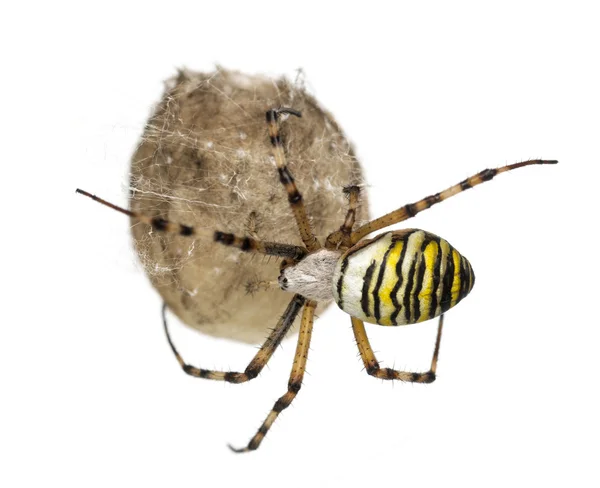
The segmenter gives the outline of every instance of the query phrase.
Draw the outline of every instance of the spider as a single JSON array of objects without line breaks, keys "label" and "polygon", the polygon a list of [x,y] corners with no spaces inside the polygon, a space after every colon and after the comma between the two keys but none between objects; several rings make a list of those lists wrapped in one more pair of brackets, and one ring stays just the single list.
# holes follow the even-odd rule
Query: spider
[{"label": "spider", "polygon": [[[206,370],[187,364],[175,348],[164,319],[165,332],[169,344],[183,371],[191,376],[233,383],[242,383],[256,378],[265,366],[301,311],[302,315],[296,350],[286,392],[275,403],[261,426],[244,448],[229,447],[235,452],[245,452],[257,449],[280,413],[290,405],[301,389],[317,304],[334,300],[340,308],[351,316],[352,327],[361,358],[367,373],[381,379],[430,384],[435,380],[444,313],[463,299],[472,289],[475,278],[470,262],[445,240],[431,233],[416,229],[387,231],[371,239],[363,239],[369,234],[405,220],[461,192],[492,179],[498,174],[534,164],[556,164],[557,160],[531,160],[484,170],[442,191],[401,207],[355,229],[355,217],[360,195],[359,187],[351,186],[344,189],[349,201],[344,223],[321,243],[313,233],[301,194],[287,165],[282,141],[279,132],[280,115],[302,116],[300,112],[290,108],[278,108],[266,111],[266,120],[273,157],[302,241],[302,246],[263,241],[250,236],[242,237],[220,231],[209,233],[215,241],[244,251],[283,258],[277,283],[281,289],[294,294],[286,309],[267,339],[243,372]],[[381,367],[371,347],[365,329],[364,322],[388,326],[408,325],[439,317],[437,334],[430,367],[427,372],[411,372]],[[192,227],[124,209],[78,188],[79,193],[150,226],[157,231],[197,237],[206,232]]]}]

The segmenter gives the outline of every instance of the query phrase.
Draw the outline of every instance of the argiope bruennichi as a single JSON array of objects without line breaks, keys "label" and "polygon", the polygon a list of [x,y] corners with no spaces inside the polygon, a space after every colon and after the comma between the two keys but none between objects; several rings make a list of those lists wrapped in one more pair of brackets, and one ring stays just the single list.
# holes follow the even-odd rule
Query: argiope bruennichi
[{"label": "argiope bruennichi", "polygon": [[[371,233],[411,218],[420,212],[463,191],[490,180],[500,173],[535,164],[557,164],[556,160],[531,160],[482,171],[447,189],[407,205],[354,229],[355,214],[359,201],[359,188],[355,186],[343,189],[349,196],[349,207],[343,224],[322,243],[315,237],[299,191],[286,163],[283,146],[279,133],[279,115],[288,114],[300,117],[300,112],[287,108],[267,110],[266,118],[274,159],[304,246],[261,241],[252,237],[240,237],[219,231],[209,233],[215,241],[248,252],[283,257],[278,284],[281,289],[294,294],[287,308],[263,345],[243,372],[225,372],[202,369],[189,365],[182,359],[172,342],[165,324],[168,341],[183,370],[192,376],[234,383],[246,382],[258,376],[289,330],[298,314],[303,310],[295,357],[286,393],[277,400],[266,418],[247,446],[239,449],[231,447],[236,453],[257,449],[280,412],[289,406],[300,390],[304,374],[317,303],[335,300],[339,307],[351,316],[352,326],[362,360],[368,374],[379,378],[429,384],[435,380],[444,313],[463,299],[472,289],[475,278],[469,261],[444,239],[423,230],[409,229],[384,232],[371,239],[361,240]],[[440,316],[434,351],[429,371],[423,373],[400,371],[380,366],[371,348],[363,322],[389,326],[413,324],[431,319]],[[82,190],[78,192],[150,226],[157,231],[174,233],[197,238],[205,233],[188,226],[126,210]]]}]

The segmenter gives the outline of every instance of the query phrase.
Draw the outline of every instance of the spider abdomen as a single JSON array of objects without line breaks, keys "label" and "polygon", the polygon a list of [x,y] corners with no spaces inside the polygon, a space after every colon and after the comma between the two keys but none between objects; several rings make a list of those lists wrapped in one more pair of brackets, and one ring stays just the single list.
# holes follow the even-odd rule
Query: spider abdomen
[{"label": "spider abdomen", "polygon": [[407,229],[381,234],[373,239],[362,241],[347,251],[339,260],[335,268],[333,279],[333,293],[338,306],[347,313],[364,321],[381,325],[405,325],[425,321],[442,314],[462,300],[472,289],[475,277],[470,263],[444,239],[425,231],[416,229]]}]

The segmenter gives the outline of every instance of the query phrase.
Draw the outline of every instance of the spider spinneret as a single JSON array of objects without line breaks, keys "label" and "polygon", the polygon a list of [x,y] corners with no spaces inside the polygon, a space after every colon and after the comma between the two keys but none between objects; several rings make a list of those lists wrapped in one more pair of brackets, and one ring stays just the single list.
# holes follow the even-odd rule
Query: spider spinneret
[{"label": "spider spinneret", "polygon": [[[257,449],[281,411],[288,407],[301,389],[312,331],[317,302],[335,300],[338,306],[351,316],[352,327],[363,363],[368,374],[378,378],[428,384],[435,380],[444,313],[463,299],[474,286],[474,273],[468,260],[442,238],[420,229],[407,229],[382,233],[373,239],[361,240],[369,234],[413,217],[420,212],[461,192],[492,179],[500,173],[535,164],[557,164],[556,160],[531,160],[484,170],[442,191],[401,207],[354,230],[356,212],[359,202],[360,189],[355,185],[343,189],[349,198],[348,212],[340,228],[330,234],[322,245],[313,233],[300,192],[286,163],[283,145],[279,132],[279,115],[285,114],[301,117],[301,113],[290,108],[267,110],[266,119],[274,159],[304,246],[264,241],[251,237],[240,237],[220,231],[207,234],[192,227],[124,209],[80,189],[76,191],[159,231],[194,237],[211,235],[215,241],[244,251],[283,258],[278,283],[281,289],[294,294],[281,318],[257,353],[243,372],[222,372],[193,367],[184,361],[172,342],[165,317],[166,305],[163,306],[163,321],[168,342],[184,372],[192,376],[234,383],[246,382],[258,376],[302,309],[302,317],[295,355],[286,393],[278,399],[256,433],[244,448],[229,447],[236,452],[245,452]],[[370,345],[364,325],[364,321],[387,326],[407,325],[427,320],[440,316],[431,366],[427,372],[410,372],[380,367]]]}]

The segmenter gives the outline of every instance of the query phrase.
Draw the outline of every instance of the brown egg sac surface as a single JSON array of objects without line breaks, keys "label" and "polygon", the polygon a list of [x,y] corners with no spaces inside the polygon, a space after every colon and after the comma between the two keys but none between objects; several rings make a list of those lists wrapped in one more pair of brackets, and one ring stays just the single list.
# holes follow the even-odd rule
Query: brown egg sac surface
[{"label": "brown egg sac surface", "polygon": [[[361,169],[351,146],[336,122],[299,83],[219,69],[211,73],[181,72],[166,83],[165,93],[147,124],[140,144],[132,159],[130,205],[132,210],[199,228],[252,236],[263,240],[302,245],[295,222],[272,158],[264,112],[271,108],[288,107],[301,111],[302,118],[281,117],[281,134],[289,167],[301,192],[316,235],[321,241],[343,223],[347,205],[342,187],[363,184]],[[185,324],[209,335],[250,343],[261,343],[283,312],[292,295],[276,288],[248,293],[247,284],[276,279],[279,274],[279,259],[248,253],[207,240],[159,233],[142,223],[133,223],[132,230],[137,252],[149,278],[168,306]],[[366,194],[363,190],[357,221],[358,225],[368,217]]]}]

